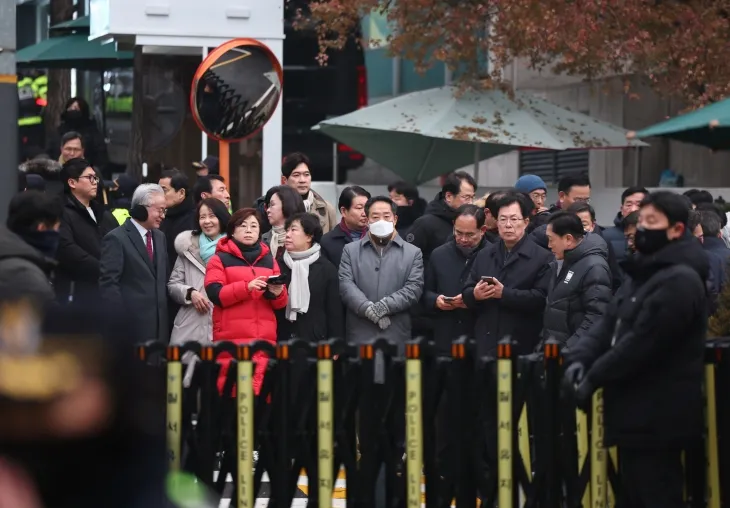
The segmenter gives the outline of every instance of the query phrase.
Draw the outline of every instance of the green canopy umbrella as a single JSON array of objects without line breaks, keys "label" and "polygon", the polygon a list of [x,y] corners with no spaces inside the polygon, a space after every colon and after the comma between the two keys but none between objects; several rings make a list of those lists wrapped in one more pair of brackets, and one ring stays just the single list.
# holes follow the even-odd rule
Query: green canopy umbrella
[{"label": "green canopy umbrella", "polygon": [[513,97],[499,90],[458,92],[456,87],[447,86],[408,94],[342,116],[322,121],[313,128],[369,157],[399,174],[405,180],[415,183],[421,183],[472,163],[520,148],[530,148],[559,150],[597,148],[620,148],[649,145],[635,140],[626,140],[626,130],[566,109],[526,93],[516,92]]},{"label": "green canopy umbrella", "polygon": [[705,146],[714,150],[730,150],[730,98],[721,101],[651,126],[637,132],[627,133],[630,139],[641,139],[651,137],[662,137]]},{"label": "green canopy umbrella", "polygon": [[88,34],[76,33],[75,34],[51,37],[36,44],[17,51],[16,56],[16,63],[19,68],[73,68],[85,70],[100,70],[105,68],[122,67],[131,65],[133,60],[133,52],[117,51],[115,43],[102,44],[97,40],[88,41]]}]

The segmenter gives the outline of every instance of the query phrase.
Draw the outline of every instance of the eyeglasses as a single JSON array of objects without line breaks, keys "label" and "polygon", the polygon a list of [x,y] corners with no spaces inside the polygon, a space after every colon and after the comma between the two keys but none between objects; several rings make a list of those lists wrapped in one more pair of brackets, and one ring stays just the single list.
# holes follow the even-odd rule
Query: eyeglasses
[{"label": "eyeglasses", "polygon": [[475,195],[473,194],[459,194],[458,197],[463,201],[469,203],[473,201],[475,197]]},{"label": "eyeglasses", "polygon": [[499,225],[500,225],[504,226],[508,224],[513,226],[516,225],[521,222],[524,221],[524,218],[512,217],[499,217],[497,221]]},{"label": "eyeglasses", "polygon": [[529,194],[533,201],[545,201],[547,197],[545,193],[532,192],[534,193]]},{"label": "eyeglasses", "polygon": [[591,198],[590,197],[586,198],[578,197],[579,198],[575,198],[574,201],[580,203],[586,203],[586,204],[590,203]]},{"label": "eyeglasses", "polygon": [[79,180],[84,179],[88,179],[88,181],[92,184],[98,184],[100,180],[97,176],[93,175],[87,175],[79,177]]},{"label": "eyeglasses", "polygon": [[161,215],[166,215],[167,211],[167,209],[165,208],[158,208],[148,207],[147,206],[148,210],[155,211],[156,211]]}]

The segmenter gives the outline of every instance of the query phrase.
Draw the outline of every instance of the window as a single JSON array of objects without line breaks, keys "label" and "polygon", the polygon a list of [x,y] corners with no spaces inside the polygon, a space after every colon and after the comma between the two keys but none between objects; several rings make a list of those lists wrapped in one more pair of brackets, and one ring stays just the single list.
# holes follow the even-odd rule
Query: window
[{"label": "window", "polygon": [[547,185],[556,184],[563,176],[589,171],[589,150],[568,150],[564,151],[542,150],[525,150],[527,151],[520,151],[519,176],[526,174],[534,174],[542,178]]}]

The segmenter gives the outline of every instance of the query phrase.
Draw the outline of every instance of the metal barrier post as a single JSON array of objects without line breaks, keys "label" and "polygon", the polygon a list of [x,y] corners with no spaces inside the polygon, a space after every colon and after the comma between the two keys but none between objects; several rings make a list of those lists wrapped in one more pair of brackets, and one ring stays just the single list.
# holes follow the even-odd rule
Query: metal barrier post
[{"label": "metal barrier post", "polygon": [[254,508],[253,456],[254,444],[254,398],[252,380],[253,382],[253,365],[249,345],[237,346],[237,382],[236,391],[238,416],[237,421],[237,488],[238,508]]},{"label": "metal barrier post", "polygon": [[318,356],[317,369],[317,395],[318,435],[318,453],[319,495],[318,502],[319,508],[331,508],[334,485],[334,454],[333,447],[334,431],[333,402],[334,398],[333,383],[334,370],[330,344],[320,344],[317,349]]},{"label": "metal barrier post", "polygon": [[718,441],[717,414],[717,409],[715,383],[715,365],[716,355],[721,355],[723,350],[712,348],[713,349],[706,348],[705,369],[705,403],[706,411],[705,415],[706,429],[706,439],[705,441],[708,471],[706,476],[707,480],[706,504],[707,508],[720,508],[721,504],[720,496],[721,494],[720,487]]},{"label": "metal barrier post", "polygon": [[498,508],[513,508],[514,493],[513,476],[513,424],[512,395],[512,380],[513,374],[511,352],[511,341],[507,338],[499,342],[497,349],[497,389],[498,393],[497,406],[498,431],[497,435],[498,447]]},{"label": "metal barrier post", "polygon": [[422,428],[423,424],[422,405],[422,367],[420,357],[420,344],[406,344],[406,444],[407,466],[407,507],[412,508],[421,508],[421,480],[423,469],[423,449]]},{"label": "metal barrier post", "polygon": [[167,350],[167,403],[166,416],[167,424],[166,428],[169,472],[179,471],[181,467],[181,446],[182,424],[182,366],[180,354],[180,348],[176,346],[169,346]]},{"label": "metal barrier post", "polygon": [[607,497],[607,480],[606,451],[603,444],[604,438],[603,415],[603,390],[599,389],[594,393],[592,401],[591,436],[590,458],[591,460],[591,496],[593,508],[605,508]]},{"label": "metal barrier post", "polygon": [[556,437],[560,435],[559,407],[561,374],[558,341],[551,337],[545,342],[544,351],[545,373],[545,390],[546,396],[544,413],[546,420],[540,434],[543,438],[546,456],[543,464],[546,480],[542,506],[551,507],[560,506],[561,492],[560,472],[562,467],[560,458],[559,441]]}]

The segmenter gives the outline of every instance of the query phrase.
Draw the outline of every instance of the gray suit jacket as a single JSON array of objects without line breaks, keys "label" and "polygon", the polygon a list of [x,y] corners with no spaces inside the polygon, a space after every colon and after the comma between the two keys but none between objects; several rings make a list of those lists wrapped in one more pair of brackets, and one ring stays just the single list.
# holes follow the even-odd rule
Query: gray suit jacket
[{"label": "gray suit jacket", "polygon": [[100,279],[99,284],[101,296],[106,303],[123,312],[133,323],[137,335],[132,339],[136,342],[152,340],[161,340],[165,342],[169,340],[167,309],[167,285],[169,273],[166,240],[164,234],[158,230],[153,230],[153,240],[154,262],[150,260],[142,237],[130,218],[125,224],[107,234],[103,239],[100,263]]}]

